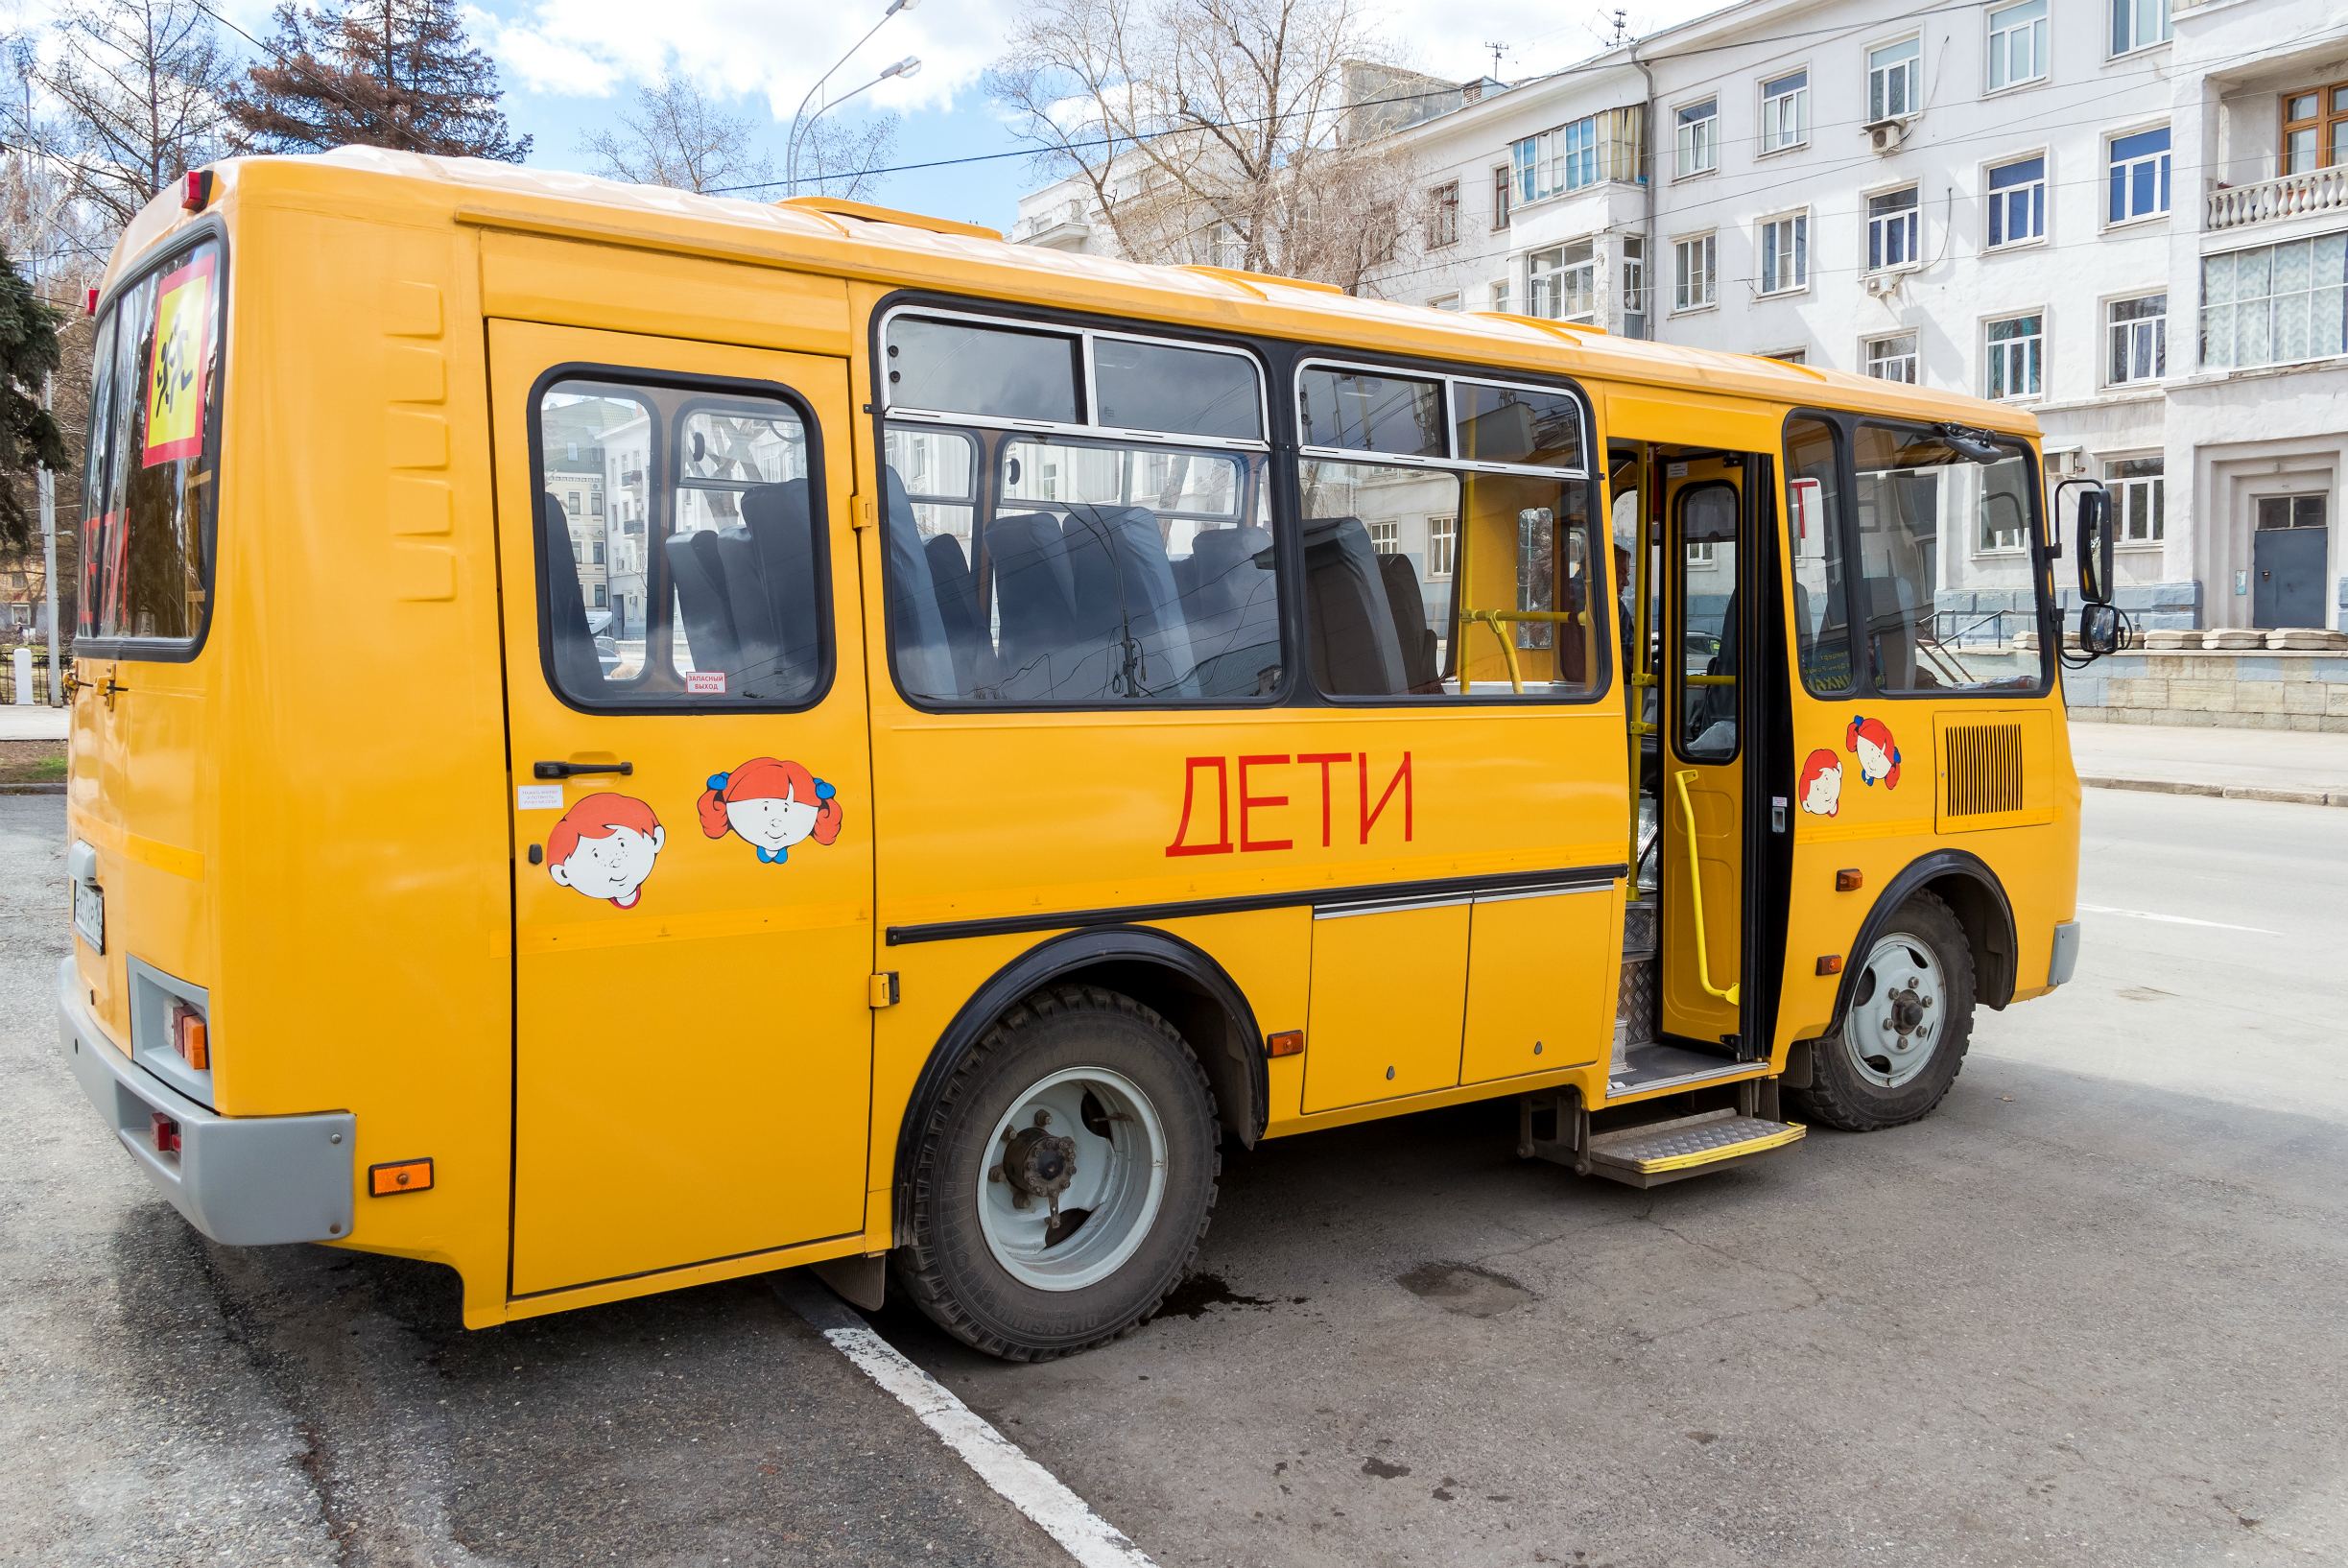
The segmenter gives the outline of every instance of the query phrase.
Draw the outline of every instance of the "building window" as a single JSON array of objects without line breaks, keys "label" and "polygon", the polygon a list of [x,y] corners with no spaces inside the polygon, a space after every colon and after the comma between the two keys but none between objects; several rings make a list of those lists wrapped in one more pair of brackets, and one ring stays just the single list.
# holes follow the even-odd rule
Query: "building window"
[{"label": "building window", "polygon": [[1797,291],[1808,287],[1807,212],[1764,221],[1758,229],[1761,269],[1760,293],[1767,295]]},{"label": "building window", "polygon": [[1435,188],[1429,193],[1429,208],[1426,226],[1426,242],[1428,249],[1438,249],[1456,244],[1459,236],[1459,212],[1460,197],[1459,181],[1453,180]]},{"label": "building window", "polygon": [[1808,140],[1808,74],[1806,68],[1763,83],[1761,151],[1766,154],[1804,145]]},{"label": "building window", "polygon": [[1805,365],[1807,361],[1807,350],[1802,348],[1792,348],[1768,354],[1764,357],[1783,363],[1794,365]]},{"label": "building window", "polygon": [[1918,380],[1918,342],[1916,333],[1905,333],[1866,340],[1863,344],[1863,363],[1865,373],[1876,378],[1913,384]]},{"label": "building window", "polygon": [[2167,41],[2171,36],[2170,0],[2109,0],[2111,23],[2111,54],[2117,56]]},{"label": "building window", "polygon": [[1911,116],[1921,111],[1920,85],[1921,41],[1917,36],[1868,50],[1868,116],[1870,123]]},{"label": "building window", "polygon": [[566,492],[566,504],[568,511],[577,515],[581,511],[581,491],[574,489]]},{"label": "building window", "polygon": [[608,607],[607,601],[607,585],[600,582],[593,585],[593,607],[602,608]]},{"label": "building window", "polygon": [[1986,245],[1991,249],[2044,239],[2047,198],[2046,158],[2041,154],[1992,167],[1988,172],[1988,226]]},{"label": "building window", "polygon": [[1431,516],[1428,521],[1428,545],[1426,570],[1429,580],[1449,580],[1454,574],[1457,535],[1457,517],[1453,515]]},{"label": "building window", "polygon": [[1643,107],[1637,107],[1606,110],[1512,143],[1510,166],[1516,178],[1512,204],[1530,204],[1601,181],[1637,182],[1643,178]]},{"label": "building window", "polygon": [[1674,246],[1674,310],[1685,311],[1710,307],[1715,303],[1717,248],[1715,234],[1706,234],[1676,242]]},{"label": "building window", "polygon": [[2109,382],[2115,386],[2161,379],[2166,373],[2166,292],[2113,301],[2108,305]]},{"label": "building window", "polygon": [[1547,319],[1587,322],[1595,320],[1595,242],[1585,239],[1531,254],[1528,259],[1530,314]]},{"label": "building window", "polygon": [[1626,235],[1620,240],[1625,335],[1635,337],[1645,337],[1648,295],[1645,272],[1644,237]]},{"label": "building window", "polygon": [[1458,293],[1454,293],[1429,300],[1430,308],[1440,311],[1459,312],[1462,309],[1461,297]]},{"label": "building window", "polygon": [[1511,293],[1509,281],[1506,279],[1499,279],[1490,284],[1491,310],[1496,313],[1507,314],[1511,307]]},{"label": "building window", "polygon": [[1717,143],[1718,124],[1717,98],[1708,100],[1677,109],[1675,117],[1675,178],[1684,178],[1713,172],[1717,165]]},{"label": "building window", "polygon": [[2340,355],[2348,346],[2348,232],[2331,234],[2205,257],[2202,263],[2201,363],[2205,368],[2248,368]]},{"label": "building window", "polygon": [[2348,164],[2348,83],[2338,83],[2284,94],[2281,100],[2283,175],[2307,174],[2318,168]]},{"label": "building window", "polygon": [[1512,173],[1508,165],[1501,165],[1492,169],[1492,185],[1491,230],[1498,231],[1508,229],[1511,221]]},{"label": "building window", "polygon": [[1917,188],[1913,186],[1870,197],[1867,203],[1867,271],[1879,272],[1915,265],[1920,259],[1919,200]]},{"label": "building window", "polygon": [[2116,524],[2115,540],[2122,544],[2155,544],[2165,539],[2165,458],[2157,456],[2113,460],[2105,463],[2106,486],[2112,496],[2112,510]]},{"label": "building window", "polygon": [[1380,555],[1398,554],[1400,546],[1400,521],[1392,518],[1378,519],[1368,519],[1365,525],[1373,552]]},{"label": "building window", "polygon": [[1989,90],[1993,92],[2044,78],[2048,75],[2048,0],[2025,0],[2021,3],[1988,12]]},{"label": "building window", "polygon": [[1992,400],[2034,397],[2041,393],[2044,339],[2042,315],[2035,313],[1992,321],[1987,326],[1984,396]]},{"label": "building window", "polygon": [[2167,213],[2170,207],[2170,130],[2165,126],[2153,130],[2114,137],[2108,141],[2108,223],[2116,225]]}]

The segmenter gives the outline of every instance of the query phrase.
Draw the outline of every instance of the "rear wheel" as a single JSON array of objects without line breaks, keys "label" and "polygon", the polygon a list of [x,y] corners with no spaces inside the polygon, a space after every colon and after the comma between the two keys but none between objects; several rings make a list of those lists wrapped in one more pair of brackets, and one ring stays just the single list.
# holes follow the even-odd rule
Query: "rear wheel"
[{"label": "rear wheel", "polygon": [[1872,1130],[1920,1119],[1937,1105],[1957,1079],[1969,1043],[1974,1012],[1974,960],[1964,929],[1946,904],[1932,893],[1916,893],[1895,912],[1866,951],[1852,983],[1850,1006],[1837,1030],[1813,1044],[1813,1081],[1808,1088],[1786,1091],[1800,1112],[1815,1122],[1849,1130]]},{"label": "rear wheel", "polygon": [[898,1285],[941,1327],[978,1349],[1012,1360],[1047,1359],[1106,1342],[1147,1319],[1193,1261],[1212,1212],[1220,1161],[1212,1089],[1188,1045],[1164,1018],[1127,996],[1095,987],[1058,986],[1035,993],[1008,1011],[960,1065],[923,1126],[914,1166],[912,1234],[893,1259]]}]

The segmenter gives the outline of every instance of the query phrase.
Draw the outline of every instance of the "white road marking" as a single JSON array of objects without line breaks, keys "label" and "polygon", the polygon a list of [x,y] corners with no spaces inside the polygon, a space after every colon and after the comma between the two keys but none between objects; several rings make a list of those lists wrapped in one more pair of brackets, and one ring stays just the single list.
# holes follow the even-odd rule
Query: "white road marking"
[{"label": "white road marking", "polygon": [[2279,936],[2284,933],[2267,928],[2213,921],[2184,916],[2079,903],[2075,907],[2079,912],[2124,916],[2157,922],[2203,928]]},{"label": "white road marking", "polygon": [[977,1476],[1055,1541],[1083,1568],[1156,1568],[1152,1561],[1131,1540],[1093,1511],[1083,1500],[929,1374],[882,1340],[852,1311],[806,1275],[786,1274],[775,1283],[776,1295],[821,1333],[829,1343],[909,1410],[963,1461]]}]

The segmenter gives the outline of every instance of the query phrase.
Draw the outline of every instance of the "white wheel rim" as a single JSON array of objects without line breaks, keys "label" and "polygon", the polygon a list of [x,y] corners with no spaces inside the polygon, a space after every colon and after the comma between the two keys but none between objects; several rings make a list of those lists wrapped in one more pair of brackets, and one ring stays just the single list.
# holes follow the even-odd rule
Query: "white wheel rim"
[{"label": "white wheel rim", "polygon": [[[1018,1094],[989,1134],[975,1193],[982,1231],[993,1259],[1020,1283],[1046,1291],[1078,1291],[1109,1276],[1128,1260],[1150,1233],[1163,1201],[1168,1147],[1162,1124],[1148,1097],[1126,1076],[1102,1067],[1075,1067],[1051,1074]],[[1022,1181],[1034,1181],[1020,1137],[1066,1138],[1074,1146],[1066,1188],[1056,1194],[1057,1222],[1050,1198],[1022,1189]],[[1056,1175],[1055,1151],[1046,1151],[1046,1162]],[[1019,1175],[1007,1168],[1021,1162]]]},{"label": "white wheel rim", "polygon": [[1930,945],[1911,936],[1895,932],[1879,939],[1862,966],[1843,1033],[1844,1045],[1855,1067],[1873,1085],[1896,1090],[1913,1081],[1931,1062],[1947,1027],[1948,992],[1941,965]]}]

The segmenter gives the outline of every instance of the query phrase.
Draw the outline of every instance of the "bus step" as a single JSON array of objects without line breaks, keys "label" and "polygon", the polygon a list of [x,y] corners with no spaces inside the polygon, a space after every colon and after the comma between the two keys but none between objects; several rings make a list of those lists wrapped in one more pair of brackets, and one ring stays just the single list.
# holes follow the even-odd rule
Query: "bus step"
[{"label": "bus step", "polygon": [[1589,1136],[1586,1148],[1587,1173],[1636,1187],[1647,1188],[1742,1164],[1794,1144],[1806,1136],[1806,1127],[1723,1109],[1597,1132]]}]

